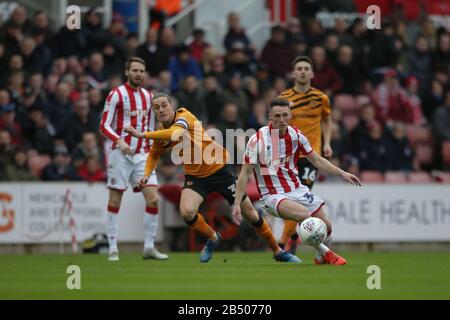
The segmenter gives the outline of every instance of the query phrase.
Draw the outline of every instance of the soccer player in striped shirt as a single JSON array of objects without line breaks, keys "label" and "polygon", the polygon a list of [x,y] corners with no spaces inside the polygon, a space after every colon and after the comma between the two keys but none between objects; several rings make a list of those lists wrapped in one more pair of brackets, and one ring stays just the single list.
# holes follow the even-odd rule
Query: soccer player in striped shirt
[{"label": "soccer player in striped shirt", "polygon": [[[287,99],[290,103],[290,107],[292,116],[289,124],[301,130],[308,139],[314,151],[319,154],[327,158],[331,157],[333,153],[330,142],[331,136],[332,121],[330,115],[331,111],[331,107],[329,99],[327,95],[321,91],[311,86],[311,82],[314,76],[312,60],[306,56],[297,56],[292,63],[292,75],[294,79],[294,86],[282,92],[279,97]],[[301,183],[312,190],[317,174],[318,169],[303,156],[300,156],[297,164]],[[289,251],[295,255],[298,236],[296,232],[296,225],[295,221],[285,221],[283,232],[280,242],[280,246],[284,248],[288,243],[290,237],[291,239]]]},{"label": "soccer player in striped shirt", "polygon": [[145,240],[143,254],[143,259],[167,260],[168,256],[159,252],[154,246],[158,222],[158,210],[157,181],[156,174],[153,174],[143,188],[136,188],[140,179],[144,173],[147,153],[151,145],[148,140],[131,136],[124,129],[127,125],[145,131],[153,131],[155,127],[155,117],[152,111],[152,94],[140,86],[144,79],[145,63],[141,58],[133,57],[127,61],[125,73],[128,79],[125,84],[113,89],[107,97],[100,125],[100,131],[107,139],[105,148],[107,153],[107,187],[109,191],[107,227],[107,231],[109,246],[109,261],[118,261],[119,257],[117,244],[118,224],[118,214],[123,193],[131,182],[135,192],[142,191],[146,204],[144,218]]},{"label": "soccer player in striped shirt", "polygon": [[[153,107],[157,118],[162,124],[161,130],[150,132],[139,132],[132,126],[125,129],[135,137],[155,140],[148,156],[145,171],[139,185],[145,186],[156,166],[160,155],[166,151],[181,146],[178,151],[182,161],[185,174],[185,181],[181,195],[180,204],[180,214],[190,228],[208,240],[200,255],[200,262],[205,263],[211,259],[214,251],[221,239],[221,235],[210,227],[198,212],[199,207],[210,193],[217,192],[223,196],[231,205],[235,202],[234,198],[236,187],[236,176],[232,167],[226,163],[229,155],[225,149],[209,137],[196,117],[185,108],[174,109],[170,96],[164,93],[157,93],[153,98]],[[256,233],[263,238],[272,250],[276,260],[282,262],[301,262],[298,258],[284,251],[279,247],[267,222],[259,216],[245,193],[239,203],[246,218],[255,229]],[[181,137],[184,142],[179,142]]]},{"label": "soccer player in striped shirt", "polygon": [[[271,101],[269,114],[270,124],[258,130],[256,134],[251,137],[247,145],[242,169],[237,184],[235,203],[233,215],[238,221],[241,214],[239,204],[245,191],[250,175],[254,173],[257,183],[259,192],[264,202],[265,207],[271,215],[299,223],[311,216],[317,217],[325,222],[329,236],[332,231],[331,222],[323,210],[324,201],[309,191],[308,187],[302,184],[298,176],[297,163],[300,155],[304,155],[314,166],[330,174],[340,176],[346,181],[357,186],[361,185],[360,180],[355,176],[335,166],[312,149],[308,140],[298,129],[289,125],[291,117],[290,102],[282,98],[276,98]],[[324,244],[320,244],[316,249],[315,264],[329,264],[342,265],[347,261],[333,252]]]}]

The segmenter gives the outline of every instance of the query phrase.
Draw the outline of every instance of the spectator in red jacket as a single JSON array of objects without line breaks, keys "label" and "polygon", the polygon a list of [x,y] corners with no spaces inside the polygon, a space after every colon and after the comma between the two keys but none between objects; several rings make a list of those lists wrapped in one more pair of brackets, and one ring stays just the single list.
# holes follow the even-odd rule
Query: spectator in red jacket
[{"label": "spectator in red jacket", "polygon": [[80,178],[85,181],[90,182],[102,182],[106,181],[106,175],[102,167],[98,158],[94,156],[90,156],[85,158],[85,163],[79,167],[77,173]]},{"label": "spectator in red jacket", "polygon": [[193,59],[200,63],[204,52],[206,48],[210,47],[209,43],[205,41],[205,33],[203,29],[194,29],[193,32],[192,37],[193,35],[193,40],[188,46],[191,51],[191,55]]}]

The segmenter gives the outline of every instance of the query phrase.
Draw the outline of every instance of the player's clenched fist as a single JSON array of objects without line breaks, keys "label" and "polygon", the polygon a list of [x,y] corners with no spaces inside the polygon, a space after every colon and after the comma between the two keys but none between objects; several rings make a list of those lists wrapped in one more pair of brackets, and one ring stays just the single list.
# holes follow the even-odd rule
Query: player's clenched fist
[{"label": "player's clenched fist", "polygon": [[135,137],[139,138],[143,138],[144,136],[144,134],[137,131],[134,127],[130,126],[128,126],[124,128],[124,131],[130,134]]}]

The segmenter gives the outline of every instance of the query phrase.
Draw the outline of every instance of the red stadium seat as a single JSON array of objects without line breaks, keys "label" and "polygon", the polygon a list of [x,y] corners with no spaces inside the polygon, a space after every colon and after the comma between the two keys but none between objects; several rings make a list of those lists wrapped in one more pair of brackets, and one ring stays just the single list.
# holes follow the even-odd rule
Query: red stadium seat
[{"label": "red stadium seat", "polygon": [[438,182],[446,184],[450,184],[450,172],[436,171],[438,172],[434,171],[432,175],[435,179]]},{"label": "red stadium seat", "polygon": [[28,166],[32,174],[38,177],[40,177],[44,168],[51,163],[52,160],[50,156],[46,155],[37,155],[29,157],[28,162]]},{"label": "red stadium seat", "polygon": [[409,182],[414,183],[432,183],[434,182],[431,176],[426,172],[413,172],[409,174],[408,178]]},{"label": "red stadium seat", "polygon": [[342,111],[343,114],[355,114],[360,109],[358,105],[356,105],[355,100],[352,95],[346,94],[340,94],[335,96],[334,101],[334,106]]},{"label": "red stadium seat", "polygon": [[415,157],[419,165],[428,165],[432,163],[433,161],[433,147],[430,145],[418,145],[415,149]]},{"label": "red stadium seat", "polygon": [[414,125],[408,125],[406,129],[407,136],[409,140],[412,147],[414,148],[417,144],[421,143],[431,145],[432,143],[432,136],[431,129],[427,127],[423,127]]},{"label": "red stadium seat", "polygon": [[445,141],[442,145],[442,161],[444,165],[450,165],[450,141]]},{"label": "red stadium seat", "polygon": [[363,183],[383,183],[384,181],[383,177],[381,173],[377,171],[363,171],[360,176],[362,184]]},{"label": "red stadium seat", "polygon": [[397,171],[390,171],[385,173],[384,178],[386,183],[390,183],[394,184],[399,183],[407,183],[407,177],[405,173]]},{"label": "red stadium seat", "polygon": [[353,130],[358,124],[359,122],[359,117],[355,115],[345,115],[344,117],[343,115],[342,121],[345,127],[349,132]]}]

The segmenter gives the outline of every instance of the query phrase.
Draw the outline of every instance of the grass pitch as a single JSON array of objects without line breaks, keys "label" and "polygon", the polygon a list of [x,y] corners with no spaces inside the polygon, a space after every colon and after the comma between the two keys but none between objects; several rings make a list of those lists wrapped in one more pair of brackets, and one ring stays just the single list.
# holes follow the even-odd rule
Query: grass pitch
[{"label": "grass pitch", "polygon": [[[349,265],[341,267],[312,265],[313,256],[310,252],[301,254],[304,264],[287,264],[274,262],[269,252],[247,253],[216,252],[214,258],[207,264],[199,264],[199,253],[171,253],[168,261],[143,261],[139,254],[121,254],[119,263],[108,262],[105,255],[79,255],[75,256],[47,255],[0,256],[0,299],[174,299],[178,300],[197,299],[334,299],[450,299],[450,253],[344,253]],[[65,272],[69,265],[78,265],[81,270],[81,290],[68,290],[65,283],[70,275]],[[371,265],[378,265],[381,269],[381,290],[369,290],[366,285],[369,275],[366,268]]]}]

